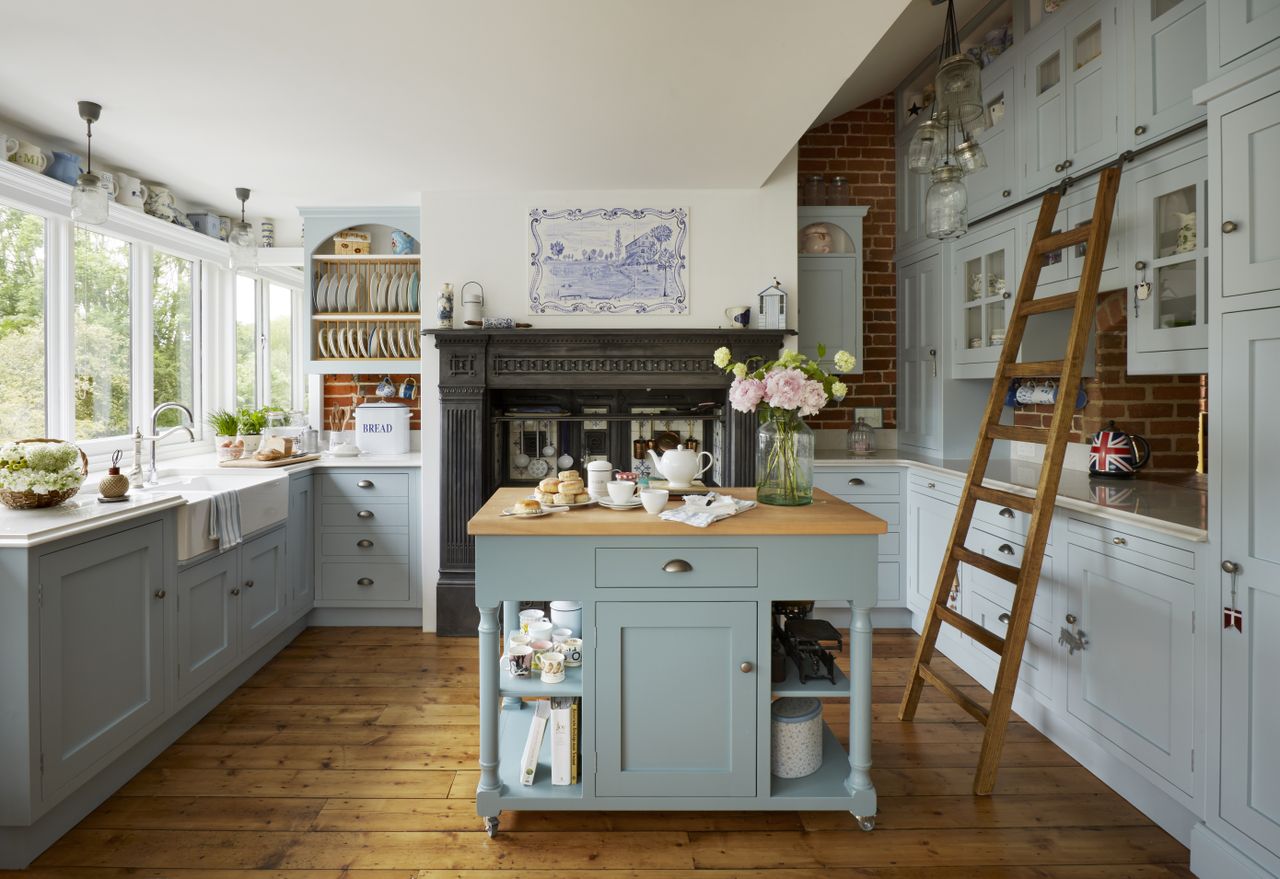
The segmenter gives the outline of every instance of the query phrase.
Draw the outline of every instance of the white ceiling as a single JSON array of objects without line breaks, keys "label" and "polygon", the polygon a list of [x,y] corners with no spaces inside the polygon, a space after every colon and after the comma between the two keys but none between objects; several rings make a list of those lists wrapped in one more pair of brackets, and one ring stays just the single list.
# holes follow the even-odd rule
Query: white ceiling
[{"label": "white ceiling", "polygon": [[316,0],[214,0],[205,4],[159,0],[74,1],[54,16],[41,3],[7,4],[4,14],[5,47],[0,56],[0,117],[69,142],[83,142],[75,101],[93,99],[105,107],[94,136],[96,153],[108,166],[123,167],[167,183],[193,203],[230,212],[237,184],[253,187],[250,214],[287,218],[302,204],[414,204],[420,191],[505,188],[583,189],[755,187],[763,183],[896,18],[908,0],[642,0],[396,0],[374,4]]}]

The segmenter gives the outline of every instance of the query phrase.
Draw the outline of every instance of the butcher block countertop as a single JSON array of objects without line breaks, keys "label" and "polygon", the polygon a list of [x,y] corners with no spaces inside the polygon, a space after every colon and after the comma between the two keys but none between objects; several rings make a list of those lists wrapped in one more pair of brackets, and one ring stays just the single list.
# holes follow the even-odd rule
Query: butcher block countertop
[{"label": "butcher block countertop", "polygon": [[[887,532],[886,521],[815,488],[813,504],[799,507],[785,507],[762,504],[704,528],[663,520],[640,509],[623,511],[610,510],[595,505],[533,518],[500,515],[517,501],[531,496],[529,487],[499,488],[468,523],[468,533],[473,536],[657,536],[662,537],[798,535],[878,535]],[[755,499],[755,488],[720,488],[715,492],[745,499]],[[671,500],[666,509],[677,507],[678,501]]]}]

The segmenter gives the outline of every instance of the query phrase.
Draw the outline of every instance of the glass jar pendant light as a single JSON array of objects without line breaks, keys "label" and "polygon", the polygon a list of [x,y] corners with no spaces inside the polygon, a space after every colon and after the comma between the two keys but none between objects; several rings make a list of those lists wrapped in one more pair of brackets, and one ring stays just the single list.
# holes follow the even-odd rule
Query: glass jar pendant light
[{"label": "glass jar pendant light", "polygon": [[961,236],[967,232],[967,191],[962,181],[963,171],[955,165],[944,165],[934,169],[932,176],[933,182],[926,196],[926,236],[937,239],[947,239]]},{"label": "glass jar pendant light", "polygon": [[245,220],[245,204],[250,196],[250,189],[241,187],[236,189],[236,196],[241,204],[241,215],[240,220],[232,223],[228,239],[230,250],[230,261],[232,269],[251,268],[256,265],[257,255],[256,241],[252,225]]},{"label": "glass jar pendant light", "polygon": [[87,134],[86,167],[85,172],[79,175],[73,187],[71,198],[71,218],[78,223],[98,225],[105,223],[109,214],[109,199],[107,190],[103,188],[101,178],[92,172],[92,124],[100,119],[101,105],[88,101],[79,101],[78,106],[79,115],[86,122]]}]

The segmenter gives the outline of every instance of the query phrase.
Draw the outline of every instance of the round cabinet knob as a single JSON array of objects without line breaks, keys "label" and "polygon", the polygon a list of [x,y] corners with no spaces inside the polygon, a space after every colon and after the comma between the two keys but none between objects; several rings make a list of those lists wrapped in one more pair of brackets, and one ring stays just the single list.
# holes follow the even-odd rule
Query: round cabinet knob
[{"label": "round cabinet knob", "polygon": [[998,551],[1009,556],[1015,555],[1015,551],[1011,545],[1007,543],[1003,543],[998,547]]},{"label": "round cabinet knob", "polygon": [[855,477],[848,479],[848,484],[851,486],[865,486],[865,482],[862,478]]},{"label": "round cabinet knob", "polygon": [[685,560],[681,559],[674,559],[669,561],[662,566],[662,570],[667,573],[686,573],[693,571],[693,566]]},{"label": "round cabinet knob", "polygon": [[1011,197],[1011,189],[1006,189],[1002,191],[1002,197],[1007,198]]},{"label": "round cabinet knob", "polygon": [[1123,537],[1118,536],[1112,538],[1112,544],[1119,546],[1123,546],[1127,545],[1127,540]]},{"label": "round cabinet knob", "polygon": [[254,586],[254,581],[252,580],[248,580],[243,584],[247,588],[253,588]]},{"label": "round cabinet knob", "polygon": [[233,596],[237,596],[241,594],[241,590],[237,587],[230,590],[230,594]]},{"label": "round cabinet knob", "polygon": [[1134,265],[1134,268],[1139,271],[1145,270],[1147,266],[1146,262],[1142,260],[1137,260]]},{"label": "round cabinet knob", "polygon": [[1071,613],[1067,613],[1065,617],[1065,621],[1070,625],[1074,626],[1077,622],[1077,616]]},{"label": "round cabinet knob", "polygon": [[365,519],[370,519],[374,517],[374,513],[369,510],[361,510],[356,513],[358,518]]},{"label": "round cabinet knob", "polygon": [[1059,163],[1054,166],[1055,172],[1062,172],[1064,169],[1064,163]]},{"label": "round cabinet knob", "polygon": [[1002,507],[998,514],[1002,517],[1006,518],[1011,519],[1015,518],[1014,513],[1011,508],[1007,507]]},{"label": "round cabinet knob", "polygon": [[164,599],[166,596],[166,590],[160,589],[155,591],[154,596],[157,599]]},{"label": "round cabinet knob", "polygon": [[1224,560],[1221,564],[1221,569],[1226,573],[1234,575],[1240,573],[1242,570],[1242,566],[1236,562],[1229,560]]},{"label": "round cabinet knob", "polygon": [[1064,170],[1071,168],[1073,165],[1073,161],[1069,159],[1062,162],[1062,166]]},{"label": "round cabinet knob", "polygon": [[374,488],[374,483],[370,480],[366,479],[362,479],[357,482],[357,487],[364,489]]},{"label": "round cabinet knob", "polygon": [[929,489],[933,489],[937,487],[935,482],[929,482],[928,481],[927,486]]},{"label": "round cabinet knob", "polygon": [[1139,136],[1144,135],[1147,131],[1147,127],[1141,124],[1134,127],[1134,135]]},{"label": "round cabinet knob", "polygon": [[754,667],[750,661],[745,661],[741,663],[740,668],[741,672],[745,673],[749,673],[753,671]]},{"label": "round cabinet knob", "polygon": [[362,577],[357,580],[357,585],[364,587],[368,587],[374,585],[373,579],[366,577]]},{"label": "round cabinet knob", "polygon": [[367,539],[360,539],[356,545],[360,548],[370,548],[374,545],[372,540]]},{"label": "round cabinet knob", "polygon": [[1238,229],[1238,224],[1230,219],[1222,223],[1221,229],[1224,234],[1230,234]]}]

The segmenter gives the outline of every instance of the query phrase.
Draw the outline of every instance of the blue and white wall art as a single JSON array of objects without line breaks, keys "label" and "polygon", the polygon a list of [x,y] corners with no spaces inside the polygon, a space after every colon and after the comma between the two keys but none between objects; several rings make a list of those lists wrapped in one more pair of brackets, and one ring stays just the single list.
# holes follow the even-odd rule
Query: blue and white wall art
[{"label": "blue and white wall art", "polygon": [[688,312],[688,209],[551,209],[533,208],[529,215],[529,314],[684,314]]}]

